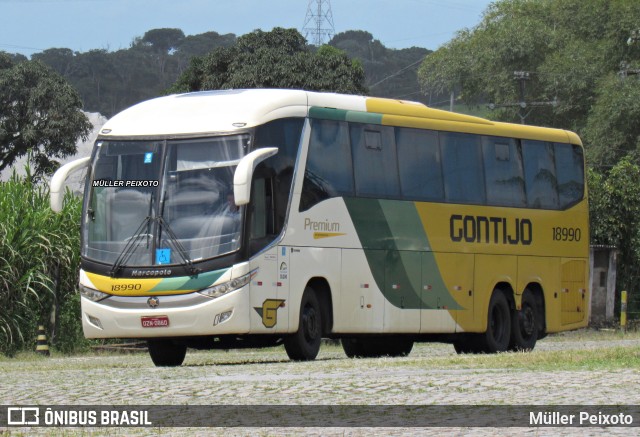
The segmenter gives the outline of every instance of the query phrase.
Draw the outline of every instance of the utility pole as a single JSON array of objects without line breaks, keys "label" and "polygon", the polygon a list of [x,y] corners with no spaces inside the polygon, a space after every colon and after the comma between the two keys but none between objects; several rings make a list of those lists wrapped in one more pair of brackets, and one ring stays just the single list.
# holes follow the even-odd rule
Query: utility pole
[{"label": "utility pole", "polygon": [[[514,71],[514,80],[519,81],[519,102],[515,103],[509,103],[499,104],[491,103],[486,106],[490,109],[493,110],[497,108],[510,107],[517,107],[519,116],[522,123],[524,126],[526,117],[530,114],[534,107],[549,106],[557,106],[558,102],[555,97],[553,101],[533,102],[527,102],[525,98],[525,83],[531,79],[531,73],[527,71]],[[527,112],[527,108],[532,108]]]},{"label": "utility pole", "polygon": [[[625,60],[620,63],[620,70],[618,73],[623,80],[627,78],[630,75],[640,75],[640,69],[636,68],[631,68],[631,64]],[[640,45],[640,30],[633,30],[630,35],[627,41],[627,45],[630,47]]]},{"label": "utility pole", "polygon": [[302,31],[308,42],[318,47],[327,42],[335,35],[335,30],[331,8],[330,0],[309,0],[305,20]]}]

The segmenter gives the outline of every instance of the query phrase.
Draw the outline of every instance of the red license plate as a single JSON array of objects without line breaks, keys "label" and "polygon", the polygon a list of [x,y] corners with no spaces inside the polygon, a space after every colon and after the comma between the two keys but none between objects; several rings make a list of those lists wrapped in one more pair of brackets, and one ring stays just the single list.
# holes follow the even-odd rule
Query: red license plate
[{"label": "red license plate", "polygon": [[143,328],[167,327],[169,326],[169,320],[168,316],[141,316],[141,324]]}]

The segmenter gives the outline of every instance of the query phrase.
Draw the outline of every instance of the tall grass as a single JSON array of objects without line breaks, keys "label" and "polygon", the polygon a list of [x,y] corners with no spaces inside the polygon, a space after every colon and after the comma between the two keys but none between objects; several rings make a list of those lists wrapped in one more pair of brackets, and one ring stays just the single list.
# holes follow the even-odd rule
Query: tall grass
[{"label": "tall grass", "polygon": [[[63,349],[72,349],[80,334],[77,289],[77,271],[79,263],[79,228],[81,201],[67,192],[64,211],[57,215],[50,210],[48,185],[33,182],[31,176],[19,177],[14,173],[8,182],[0,182],[0,353],[11,355],[20,350],[34,348],[38,324],[45,324],[51,342]],[[75,312],[75,318],[68,317],[67,312]]]}]

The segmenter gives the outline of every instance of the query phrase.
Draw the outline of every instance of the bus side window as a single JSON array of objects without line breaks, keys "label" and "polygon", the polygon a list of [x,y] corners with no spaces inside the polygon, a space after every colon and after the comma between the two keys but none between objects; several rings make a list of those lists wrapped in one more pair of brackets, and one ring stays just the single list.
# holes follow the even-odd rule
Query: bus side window
[{"label": "bus side window", "polygon": [[268,244],[276,235],[274,227],[274,210],[273,187],[272,178],[255,178],[252,183],[251,204],[249,227],[250,251],[252,255],[256,253]]},{"label": "bus side window", "polygon": [[486,183],[487,203],[490,205],[516,207],[526,207],[526,201],[524,187],[524,179],[521,156],[517,147],[517,143],[514,139],[483,136],[482,141]]},{"label": "bus side window", "polygon": [[297,158],[304,118],[287,118],[272,121],[256,129],[254,149],[265,147],[278,147],[279,151],[276,155],[263,162],[260,166],[264,171],[263,175],[266,180],[266,188],[273,201],[274,216],[272,225],[273,234],[279,234],[284,227],[293,177],[295,163]]},{"label": "bus side window", "polygon": [[394,131],[393,127],[350,123],[350,135],[354,168],[356,196],[369,196],[383,198],[398,198],[400,193]]},{"label": "bus side window", "polygon": [[557,183],[554,156],[553,144],[547,142],[528,140],[522,141],[522,151],[525,173],[525,182],[527,198],[527,204],[529,208],[552,209],[558,209],[558,202]]},{"label": "bus side window", "polygon": [[579,146],[561,143],[555,143],[555,161],[557,173],[558,192],[560,205],[561,208],[566,208],[576,203],[582,199],[584,194],[584,162],[582,150]]},{"label": "bus side window", "polygon": [[408,128],[396,128],[396,142],[401,189],[403,199],[430,201],[442,201],[444,197],[440,152],[438,144],[438,136],[436,132],[432,131]]},{"label": "bus side window", "polygon": [[454,203],[485,204],[484,177],[482,167],[482,156],[480,147],[479,136],[470,134],[450,133],[441,132],[440,137],[440,142],[442,153],[446,201]]},{"label": "bus side window", "polygon": [[348,131],[346,122],[327,120],[311,119],[311,128],[312,128],[301,198],[300,211],[305,211],[323,200],[342,195],[353,196],[353,176],[351,155]]}]

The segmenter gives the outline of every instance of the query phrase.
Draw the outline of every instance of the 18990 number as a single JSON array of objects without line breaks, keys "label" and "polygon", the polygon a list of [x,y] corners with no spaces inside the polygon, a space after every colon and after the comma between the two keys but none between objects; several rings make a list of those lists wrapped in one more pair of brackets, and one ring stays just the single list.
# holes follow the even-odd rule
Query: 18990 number
[{"label": "18990 number", "polygon": [[553,240],[558,241],[579,242],[581,239],[581,228],[553,227]]},{"label": "18990 number", "polygon": [[111,286],[111,291],[137,291],[141,289],[142,288],[141,284],[116,284]]}]

